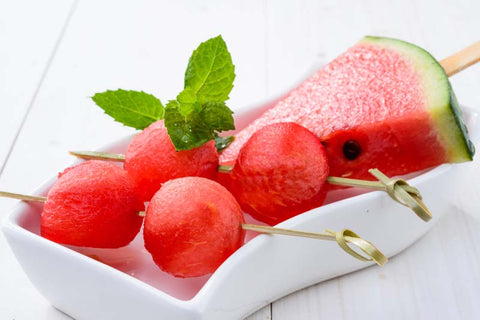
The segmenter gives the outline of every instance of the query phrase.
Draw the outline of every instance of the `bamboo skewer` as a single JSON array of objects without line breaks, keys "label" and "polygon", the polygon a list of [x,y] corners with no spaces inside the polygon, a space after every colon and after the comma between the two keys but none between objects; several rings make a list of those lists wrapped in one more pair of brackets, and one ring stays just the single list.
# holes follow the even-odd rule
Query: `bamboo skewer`
[{"label": "bamboo skewer", "polygon": [[[329,176],[326,181],[331,184],[338,185],[371,189],[375,190],[384,191],[388,193],[392,199],[410,208],[424,221],[429,221],[432,217],[431,213],[423,202],[418,189],[411,187],[408,183],[401,179],[391,180],[377,169],[371,169],[368,171],[380,181],[371,181]],[[116,161],[124,161],[125,157],[120,154],[111,154],[102,152],[84,151],[69,151],[70,154],[83,159],[97,159],[109,160],[115,157]],[[216,168],[219,172],[228,173],[232,171],[233,167],[234,166],[220,165]]]},{"label": "bamboo skewer", "polygon": [[[340,232],[336,232],[331,230],[326,230],[327,234],[309,232],[273,227],[248,224],[242,224],[242,229],[264,233],[301,237],[324,240],[336,241],[343,250],[354,257],[362,261],[373,261],[382,267],[388,260],[374,245],[359,236],[351,230],[345,229]],[[369,257],[365,257],[349,247],[347,243],[355,245]]]},{"label": "bamboo skewer", "polygon": [[472,65],[480,61],[480,41],[475,43],[448,57],[440,61],[440,64],[443,68],[448,76],[450,77]]},{"label": "bamboo skewer", "polygon": [[109,153],[92,151],[69,151],[69,155],[70,154],[78,158],[84,159],[87,160],[106,160],[120,162],[124,162],[126,157],[122,154]]},{"label": "bamboo skewer", "polygon": [[47,198],[45,197],[28,195],[15,193],[0,191],[0,197],[10,198],[15,199],[26,201],[42,202],[42,203],[46,202]]},{"label": "bamboo skewer", "polygon": [[[331,230],[326,230],[327,234],[308,232],[296,230],[249,224],[242,224],[243,229],[262,233],[284,235],[308,238],[323,240],[336,241],[339,246],[347,253],[357,259],[364,261],[373,261],[382,267],[389,259],[371,243],[365,240],[349,229],[345,229],[340,232],[336,232]],[[31,201],[44,203],[47,201],[47,197],[36,196],[0,191],[0,197],[12,198],[29,202]],[[349,246],[348,243],[355,246],[364,253],[366,256],[360,254]],[[137,214],[143,217],[146,215],[145,211],[142,211]]]}]

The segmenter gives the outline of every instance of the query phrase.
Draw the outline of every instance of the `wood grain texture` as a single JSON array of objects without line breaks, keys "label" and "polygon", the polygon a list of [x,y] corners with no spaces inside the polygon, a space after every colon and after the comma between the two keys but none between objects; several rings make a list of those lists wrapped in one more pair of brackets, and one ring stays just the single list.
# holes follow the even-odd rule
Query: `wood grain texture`
[{"label": "wood grain texture", "polygon": [[[62,38],[62,33],[70,15],[74,2],[63,0],[48,0],[39,2],[23,0],[19,1],[0,1],[0,38],[2,42],[0,49],[0,188],[7,188],[23,187],[22,181],[28,180],[21,170],[16,172],[18,184],[6,181],[5,185],[2,180],[5,162],[11,154],[28,113],[32,106],[41,84],[55,55],[56,49]],[[0,319],[41,319],[58,320],[66,318],[63,314],[54,309],[34,288],[24,273],[7,244],[3,234],[0,234],[0,306]],[[7,199],[0,199],[0,219],[16,201]],[[28,166],[29,162],[25,160],[18,165]],[[27,307],[26,301],[31,302]]]},{"label": "wood grain texture", "polygon": [[[34,100],[37,90],[47,71],[49,64],[53,58],[56,47],[61,40],[61,34],[72,5],[73,1],[60,1],[50,0],[43,3],[30,1],[0,2],[0,38],[2,42],[0,50],[0,95],[1,99],[0,114],[0,172],[23,121]],[[49,19],[44,18],[49,15]]]},{"label": "wood grain texture", "polygon": [[480,60],[480,40],[471,45],[440,61],[440,63],[444,69],[447,75],[450,77],[471,66],[479,62]]},{"label": "wood grain texture", "polygon": [[[0,50],[0,132],[2,136],[0,147],[0,164],[6,160],[0,179],[0,188],[15,192],[28,192],[72,162],[67,150],[94,149],[135,131],[114,122],[89,100],[96,91],[119,88],[143,90],[154,94],[164,101],[173,98],[183,85],[183,74],[190,53],[199,42],[222,33],[232,54],[237,74],[229,105],[236,110],[282,94],[367,34],[400,38],[421,45],[440,59],[478,40],[480,2],[472,0],[400,1],[390,2],[342,0],[256,1],[110,1],[79,0],[61,40],[57,42],[73,2],[49,0],[35,6],[36,1],[24,1],[0,11],[0,34],[10,40],[8,50]],[[458,193],[458,202],[428,235],[394,258],[384,268],[374,267],[315,285],[283,298],[251,315],[248,320],[321,319],[479,319],[480,251],[480,196],[476,183],[480,177],[479,161],[461,166],[471,175],[463,191]],[[0,310],[0,319],[69,319],[52,307],[31,287],[0,235],[0,282]],[[480,66],[476,65],[450,79],[461,103],[480,109]],[[24,25],[12,17],[22,16],[21,7],[32,5]],[[0,209],[3,213],[14,204],[14,200],[0,200]],[[20,43],[17,39],[31,39]]]}]

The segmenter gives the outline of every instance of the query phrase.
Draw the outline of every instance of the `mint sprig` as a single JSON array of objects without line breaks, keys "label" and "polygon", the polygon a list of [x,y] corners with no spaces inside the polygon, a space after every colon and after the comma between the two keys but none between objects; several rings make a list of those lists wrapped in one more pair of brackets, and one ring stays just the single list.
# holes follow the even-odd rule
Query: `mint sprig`
[{"label": "mint sprig", "polygon": [[232,112],[225,103],[233,86],[233,81],[235,77],[234,66],[226,45],[221,36],[218,36],[200,44],[190,57],[185,75],[184,88],[177,96],[175,100],[170,100],[164,108],[160,101],[152,95],[144,92],[122,90],[110,91],[94,94],[93,101],[117,121],[137,129],[143,129],[157,120],[165,119],[165,125],[176,150],[188,150],[202,145],[211,140],[216,140],[218,146],[223,149],[233,140],[229,137],[223,138],[219,136],[219,132],[235,129]]}]

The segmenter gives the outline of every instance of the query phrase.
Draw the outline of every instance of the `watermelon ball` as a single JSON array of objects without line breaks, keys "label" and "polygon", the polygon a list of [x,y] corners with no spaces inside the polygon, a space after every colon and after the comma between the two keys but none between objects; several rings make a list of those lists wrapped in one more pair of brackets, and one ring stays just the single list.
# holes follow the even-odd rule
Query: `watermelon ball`
[{"label": "watermelon ball", "polygon": [[295,123],[286,122],[265,126],[252,135],[240,151],[236,162],[231,173],[232,177],[230,188],[244,211],[260,221],[273,225],[306,211],[321,205],[325,199],[326,191],[324,187],[329,171],[325,150],[319,139],[307,129]]},{"label": "watermelon ball", "polygon": [[46,238],[58,243],[79,246],[101,248],[116,248],[124,246],[131,242],[139,232],[143,219],[138,212],[145,210],[143,201],[136,195],[134,182],[128,177],[126,172],[117,166],[108,162],[93,160],[88,161],[67,169],[59,175],[59,178],[49,191],[41,217],[41,235]]},{"label": "watermelon ball", "polygon": [[209,178],[213,178],[216,174],[216,169],[218,165],[218,155],[214,141],[210,141],[199,147],[188,150],[176,151],[164,125],[163,119],[152,124],[134,137],[127,150],[125,157],[124,168],[135,182],[138,192],[144,201],[149,201],[161,186],[161,184],[171,179],[188,176],[199,176]]},{"label": "watermelon ball", "polygon": [[220,265],[225,260],[244,243],[245,231],[241,228],[244,221],[243,214],[239,205],[231,193],[217,182],[201,177],[186,177],[167,181],[153,197],[147,209],[144,226],[144,239],[146,249],[150,252],[155,263],[164,271],[177,277],[196,277],[214,272]]}]

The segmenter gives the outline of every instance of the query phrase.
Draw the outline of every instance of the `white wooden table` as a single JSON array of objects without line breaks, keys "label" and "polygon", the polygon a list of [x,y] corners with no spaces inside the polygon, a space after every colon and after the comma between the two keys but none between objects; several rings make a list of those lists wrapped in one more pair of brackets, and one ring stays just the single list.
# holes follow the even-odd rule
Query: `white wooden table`
[{"label": "white wooden table", "polygon": [[[143,90],[153,93],[164,101],[175,96],[183,84],[183,74],[190,53],[200,42],[221,33],[233,56],[237,76],[229,105],[236,110],[284,92],[367,34],[395,37],[421,45],[440,59],[480,39],[480,2],[476,0],[388,1],[329,0],[307,1],[112,1],[74,0],[13,1],[1,0],[0,8],[0,189],[28,193],[49,177],[66,167],[72,160],[66,150],[96,148],[133,132],[113,121],[95,106],[88,97],[99,91],[119,88]],[[312,286],[275,302],[252,315],[249,319],[480,319],[480,193],[475,185],[480,178],[479,159],[462,167],[471,173],[463,191],[458,189],[457,205],[423,238],[410,248],[395,257],[384,268],[374,267]],[[0,234],[0,319],[15,320],[70,318],[52,307],[31,285],[9,249],[4,237]],[[450,79],[461,104],[480,108],[480,66],[475,66]],[[0,215],[5,215],[16,202],[0,198]]]}]

